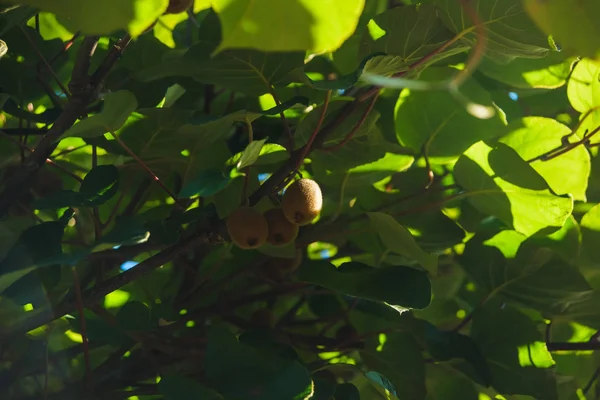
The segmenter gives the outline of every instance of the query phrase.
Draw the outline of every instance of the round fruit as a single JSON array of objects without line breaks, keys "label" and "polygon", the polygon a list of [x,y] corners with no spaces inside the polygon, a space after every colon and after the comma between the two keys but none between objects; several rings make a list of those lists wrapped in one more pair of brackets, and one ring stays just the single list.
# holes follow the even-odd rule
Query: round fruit
[{"label": "round fruit", "polygon": [[285,192],[282,201],[282,208],[286,218],[290,221],[298,225],[306,225],[316,218],[321,211],[323,204],[322,192],[319,186],[315,181],[308,179],[300,179],[289,186]]},{"label": "round fruit", "polygon": [[268,227],[267,222],[261,213],[248,206],[242,206],[229,215],[226,222],[228,232],[232,242],[242,249],[254,249],[259,247],[266,243],[268,232]]},{"label": "round fruit", "polygon": [[297,225],[288,221],[281,208],[274,208],[265,212],[264,215],[268,225],[268,235],[267,242],[275,246],[283,246],[295,240],[298,234],[299,229]]},{"label": "round fruit", "polygon": [[275,316],[271,310],[267,309],[258,310],[251,316],[250,323],[252,325],[255,327],[264,327],[271,328],[275,326],[276,321]]},{"label": "round fruit", "polygon": [[191,7],[194,1],[195,0],[170,0],[169,3],[168,7],[165,13],[166,14],[175,14],[180,13],[186,10]]}]

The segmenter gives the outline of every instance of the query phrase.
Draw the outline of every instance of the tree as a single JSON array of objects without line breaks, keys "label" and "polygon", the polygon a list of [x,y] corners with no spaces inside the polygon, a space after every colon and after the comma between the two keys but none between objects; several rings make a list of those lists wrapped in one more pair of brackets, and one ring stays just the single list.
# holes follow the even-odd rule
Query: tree
[{"label": "tree", "polygon": [[599,399],[600,299],[600,189],[598,151],[600,140],[600,5],[597,1],[523,0],[335,0],[195,0],[18,0],[2,3],[0,10],[0,399],[333,399],[466,400],[489,399]]}]

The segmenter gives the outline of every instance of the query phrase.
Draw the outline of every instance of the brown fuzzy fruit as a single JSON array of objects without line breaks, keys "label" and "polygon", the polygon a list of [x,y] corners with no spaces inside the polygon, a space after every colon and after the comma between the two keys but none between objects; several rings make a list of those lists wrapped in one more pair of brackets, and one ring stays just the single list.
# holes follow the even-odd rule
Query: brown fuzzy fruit
[{"label": "brown fuzzy fruit", "polygon": [[291,222],[301,226],[309,224],[318,216],[321,211],[323,204],[322,192],[319,186],[315,181],[308,179],[300,179],[289,186],[285,192],[282,201],[282,208],[286,218]]},{"label": "brown fuzzy fruit", "polygon": [[165,14],[175,14],[180,13],[186,10],[191,7],[194,2],[194,0],[170,0],[169,3],[167,10],[166,9]]},{"label": "brown fuzzy fruit", "polygon": [[299,229],[298,225],[289,222],[281,208],[276,208],[268,210],[263,214],[267,222],[269,232],[267,242],[274,246],[284,246],[295,240],[298,234]]},{"label": "brown fuzzy fruit", "polygon": [[242,249],[254,249],[259,247],[266,243],[268,235],[268,227],[267,222],[261,213],[250,207],[246,206],[241,206],[229,215],[226,221],[227,229],[232,242]]},{"label": "brown fuzzy fruit", "polygon": [[276,320],[275,316],[271,310],[267,309],[260,309],[255,312],[251,317],[250,322],[251,325],[258,328],[272,328],[275,326]]}]

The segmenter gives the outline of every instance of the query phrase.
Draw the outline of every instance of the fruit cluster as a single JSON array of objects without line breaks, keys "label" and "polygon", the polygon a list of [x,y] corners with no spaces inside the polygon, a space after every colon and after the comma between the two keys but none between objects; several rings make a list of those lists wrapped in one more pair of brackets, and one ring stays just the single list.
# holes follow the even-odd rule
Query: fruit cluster
[{"label": "fruit cluster", "polygon": [[242,249],[255,249],[267,243],[276,246],[284,246],[295,240],[298,234],[299,226],[307,225],[318,216],[322,208],[323,201],[321,189],[315,181],[308,179],[301,179],[291,184],[285,192],[282,200],[281,207],[271,209],[262,214],[250,206],[241,206],[228,216],[226,221],[227,229],[232,242]]}]

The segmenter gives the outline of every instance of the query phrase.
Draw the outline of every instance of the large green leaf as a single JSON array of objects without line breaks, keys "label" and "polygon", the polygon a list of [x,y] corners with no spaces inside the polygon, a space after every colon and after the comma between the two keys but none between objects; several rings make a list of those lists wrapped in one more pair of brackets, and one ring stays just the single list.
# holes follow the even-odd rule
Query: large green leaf
[{"label": "large green leaf", "polygon": [[[455,101],[449,93],[441,91],[411,91],[406,89],[401,92],[395,107],[395,119],[396,133],[399,143],[411,149],[416,153],[420,153],[424,149],[432,161],[439,157],[442,161],[457,157],[474,143],[495,136],[504,123],[502,114],[498,112],[492,119],[479,119],[468,113],[462,105]],[[487,106],[494,107],[491,97],[478,83],[471,79],[461,87],[461,91],[473,101]],[[421,75],[421,79],[431,81],[438,81],[450,78],[456,71],[450,68],[429,68]]]},{"label": "large green leaf", "polygon": [[[250,48],[266,51],[294,51],[298,50],[319,53],[336,50],[354,32],[366,0],[327,1],[316,2],[308,0],[288,0],[285,4],[277,0],[263,0],[249,3],[245,0],[212,0],[212,6],[221,20],[223,40],[218,50],[229,48]],[[270,29],[260,29],[266,26]]]},{"label": "large green leaf", "polygon": [[[571,194],[575,200],[586,201],[586,193],[591,166],[590,153],[582,146],[577,147],[557,157],[547,160],[539,158],[563,147],[563,138],[570,135],[571,131],[568,127],[551,118],[535,117],[527,117],[511,122],[506,128],[508,134],[502,137],[499,141],[514,149],[522,159],[528,162],[545,180],[553,191],[558,194]],[[574,134],[570,140],[574,141],[581,140],[578,135]]]},{"label": "large green leaf", "polygon": [[450,365],[440,364],[426,364],[426,375],[427,391],[428,395],[427,400],[480,400],[479,394],[473,382],[467,377],[449,366]]},{"label": "large green leaf", "polygon": [[[397,66],[387,72],[398,72],[406,70],[409,66],[440,47],[454,35],[447,29],[439,18],[437,10],[433,6],[424,4],[418,7],[396,7],[377,15],[369,22],[366,30],[362,34],[360,46],[360,57],[362,58],[374,53],[382,52],[390,55],[399,57]],[[470,46],[460,43],[435,54],[420,68],[455,54],[466,51]],[[367,67],[373,73],[379,72]]]},{"label": "large green leaf", "polygon": [[573,70],[568,83],[568,94],[569,100],[574,109],[582,113],[600,106],[600,81],[598,78],[600,75],[600,65],[589,60],[584,59],[579,61]]},{"label": "large green leaf", "polygon": [[[496,60],[506,62],[517,57],[537,58],[545,56],[550,48],[547,37],[535,26],[524,11],[520,0],[500,0],[496,1],[482,0],[476,0],[467,4],[475,12],[476,12],[485,28],[487,38],[486,55]],[[472,45],[478,40],[471,12],[464,9],[464,5],[460,2],[449,0],[433,0],[441,11],[440,15],[446,26],[457,34],[470,31],[460,39]]]},{"label": "large green leaf", "polygon": [[562,314],[565,306],[587,301],[593,294],[592,289],[585,279],[577,269],[557,258],[548,259],[547,253],[537,248],[530,250],[526,248],[520,249],[519,253],[514,260],[506,260],[502,252],[489,240],[483,241],[477,236],[468,242],[461,260],[461,264],[474,281],[491,297],[497,295],[527,307],[536,309],[551,315],[555,313]]},{"label": "large green leaf", "polygon": [[304,263],[299,270],[298,278],[302,281],[322,286],[350,296],[385,302],[389,304],[406,308],[413,308],[422,309],[428,306],[431,300],[431,284],[425,272],[408,267],[400,266],[373,268],[363,264],[354,262],[342,264],[338,269],[328,262],[323,261],[313,262]]},{"label": "large green leaf", "polygon": [[53,12],[67,28],[73,32],[81,31],[85,34],[92,35],[109,34],[121,29],[126,29],[134,36],[139,35],[159,17],[166,10],[169,0],[110,0],[99,2],[92,0],[73,0],[59,1],[37,0],[23,0],[18,3],[33,6],[45,11]]},{"label": "large green leaf", "polygon": [[239,399],[243,398],[272,400],[283,399],[305,399],[312,391],[312,381],[308,372],[303,366],[293,359],[282,356],[271,348],[263,347],[256,347],[241,342],[223,326],[216,326],[211,328],[208,334],[208,342],[204,361],[206,374],[209,382],[222,393],[225,398]]},{"label": "large green leaf", "polygon": [[558,0],[541,1],[533,0],[524,0],[524,6],[532,19],[544,31],[558,41],[559,45],[571,54],[594,58],[600,61],[600,29],[597,24],[596,19],[600,13],[600,4],[594,0],[583,0],[571,3]]},{"label": "large green leaf", "polygon": [[483,213],[497,217],[508,226],[525,235],[530,236],[542,229],[549,227],[561,228],[573,209],[573,199],[569,197],[560,197],[552,193],[543,178],[512,149],[504,144],[498,143],[494,148],[481,141],[473,146],[460,157],[454,168],[457,182],[468,191],[465,195],[470,203]]},{"label": "large green leaf", "polygon": [[420,347],[410,334],[406,333],[393,333],[385,335],[385,339],[382,344],[376,337],[368,339],[366,349],[360,351],[361,358],[369,369],[376,371],[384,375],[396,389],[398,398],[408,400],[421,400],[425,399],[425,366]]},{"label": "large green leaf", "polygon": [[480,310],[474,315],[471,329],[471,335],[478,344],[487,359],[492,371],[494,388],[503,394],[524,394],[539,399],[557,400],[556,379],[551,368],[554,363],[550,354],[547,350],[541,334],[534,322],[526,316],[510,306],[501,308],[497,302],[491,302]]}]

